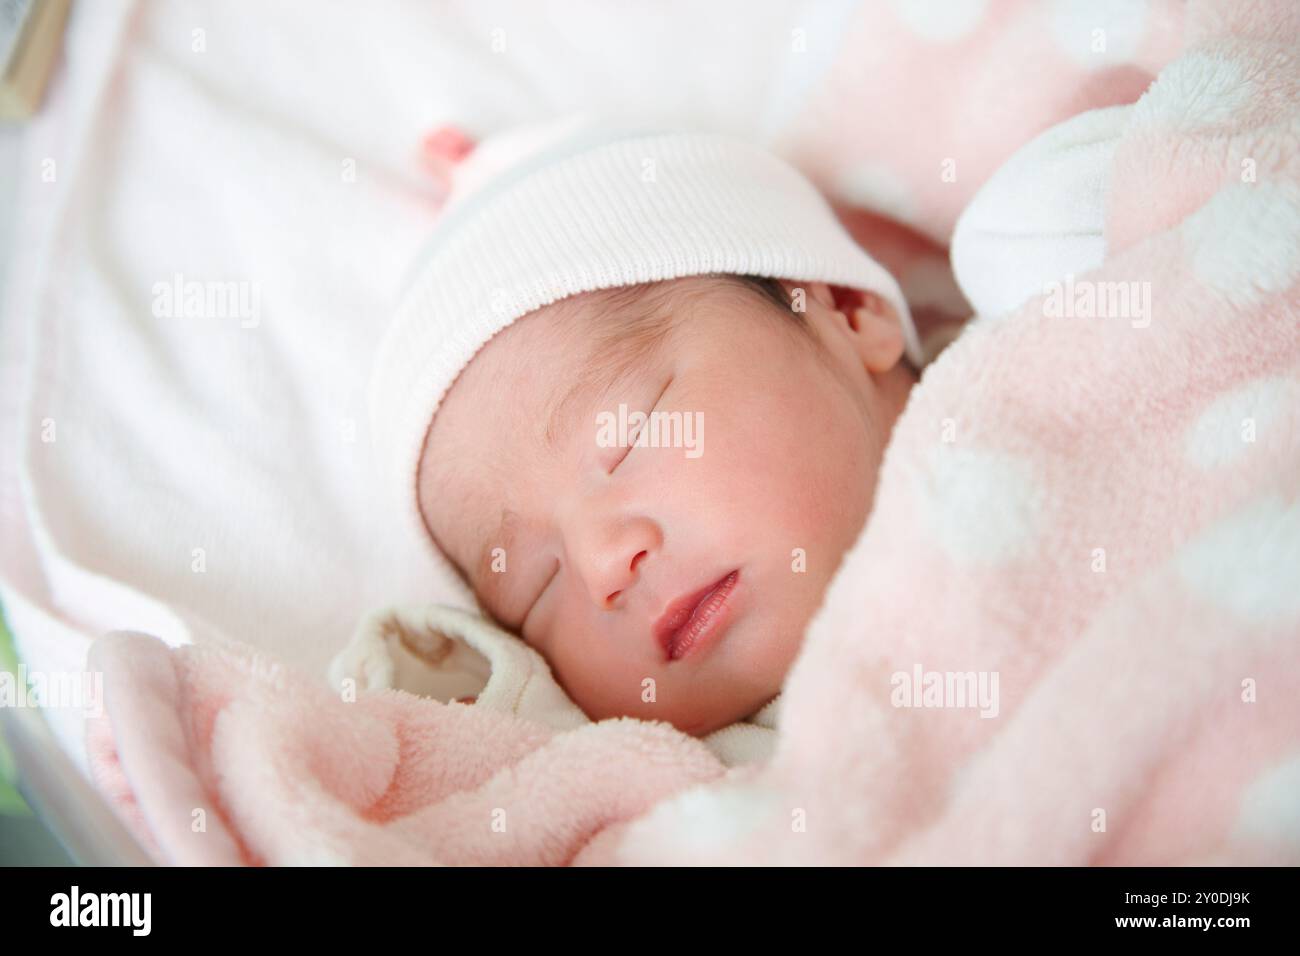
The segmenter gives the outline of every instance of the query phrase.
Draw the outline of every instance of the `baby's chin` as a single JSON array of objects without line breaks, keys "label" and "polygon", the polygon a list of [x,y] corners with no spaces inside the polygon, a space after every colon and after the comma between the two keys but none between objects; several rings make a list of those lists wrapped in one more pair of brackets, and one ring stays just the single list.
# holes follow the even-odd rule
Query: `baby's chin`
[{"label": "baby's chin", "polygon": [[677,711],[660,709],[652,712],[621,715],[669,723],[680,731],[694,737],[703,737],[751,717],[775,696],[775,692],[760,699],[724,707],[705,705],[701,708],[683,708]]},{"label": "baby's chin", "polygon": [[693,736],[702,737],[752,717],[779,693],[779,687],[776,691],[750,700],[744,705],[711,715],[689,725],[695,729],[684,729],[687,733]]},{"label": "baby's chin", "polygon": [[625,702],[622,707],[608,700],[586,701],[581,694],[569,693],[570,698],[594,722],[623,717],[668,723],[680,731],[692,736],[701,737],[751,717],[781,692],[778,681],[768,690],[746,685],[715,688],[707,693],[660,685],[654,702]]}]

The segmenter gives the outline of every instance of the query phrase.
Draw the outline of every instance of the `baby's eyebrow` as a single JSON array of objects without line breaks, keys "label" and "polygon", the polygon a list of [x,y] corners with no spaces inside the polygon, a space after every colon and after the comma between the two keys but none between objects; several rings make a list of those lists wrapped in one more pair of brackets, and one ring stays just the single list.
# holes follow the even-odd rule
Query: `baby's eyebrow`
[{"label": "baby's eyebrow", "polygon": [[547,416],[545,429],[543,435],[546,448],[551,451],[555,450],[559,440],[565,432],[565,423],[570,417],[572,407],[585,400],[599,388],[599,384],[593,380],[592,370],[589,366],[566,391],[561,394],[557,392],[560,397],[550,404],[551,411]]}]

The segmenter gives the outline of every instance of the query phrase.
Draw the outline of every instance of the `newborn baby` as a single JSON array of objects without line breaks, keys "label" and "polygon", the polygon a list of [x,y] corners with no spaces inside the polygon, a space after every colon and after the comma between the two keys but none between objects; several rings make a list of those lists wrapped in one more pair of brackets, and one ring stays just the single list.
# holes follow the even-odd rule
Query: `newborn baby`
[{"label": "newborn baby", "polygon": [[393,486],[449,586],[541,655],[564,692],[591,721],[620,715],[663,721],[702,737],[751,717],[777,697],[827,585],[867,520],[884,449],[913,384],[920,346],[897,283],[848,236],[821,195],[796,170],[754,144],[713,134],[627,129],[580,119],[480,147],[477,167],[458,186],[377,357],[371,416],[377,446],[393,464]]},{"label": "newborn baby", "polygon": [[[493,338],[460,375],[432,423],[420,468],[419,497],[429,531],[478,595],[485,611],[540,652],[569,696],[594,719],[628,714],[665,720],[691,734],[706,734],[756,711],[776,695],[800,647],[801,635],[841,557],[865,524],[885,443],[915,379],[902,360],[903,336],[897,313],[878,296],[809,283],[704,275],[581,294],[534,311]],[[633,412],[672,414],[703,423],[696,449],[629,444],[603,447],[598,419],[622,406]],[[807,311],[793,312],[787,298],[801,287]],[[642,700],[645,680],[654,680],[654,702]],[[504,572],[493,570],[493,549],[504,555]]]}]

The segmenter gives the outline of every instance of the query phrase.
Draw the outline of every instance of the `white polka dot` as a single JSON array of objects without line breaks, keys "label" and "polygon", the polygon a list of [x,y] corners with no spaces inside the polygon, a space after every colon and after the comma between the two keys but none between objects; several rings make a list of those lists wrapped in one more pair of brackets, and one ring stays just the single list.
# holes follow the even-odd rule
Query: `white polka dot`
[{"label": "white polka dot", "polygon": [[1250,785],[1243,795],[1233,833],[1234,838],[1262,842],[1272,846],[1279,843],[1294,849],[1300,849],[1300,755],[1296,755],[1271,768]]},{"label": "white polka dot", "polygon": [[1137,53],[1147,26],[1147,3],[1143,0],[1054,0],[1052,7],[1052,36],[1071,59],[1090,69],[1131,61]]},{"label": "white polka dot", "polygon": [[[700,853],[712,853],[726,849],[764,826],[769,826],[783,808],[774,791],[758,785],[725,785],[716,783],[691,787],[660,803],[641,822],[625,842],[625,846],[632,845],[643,831],[654,839],[657,826],[671,831],[676,839]],[[646,846],[646,850],[653,854],[654,846]]]},{"label": "white polka dot", "polygon": [[919,489],[925,500],[922,507],[931,531],[944,549],[956,560],[966,563],[997,563],[1023,556],[1032,544],[1041,496],[1027,466],[1014,458],[994,452],[971,450],[942,445],[928,456],[927,467],[920,477]]},{"label": "white polka dot", "polygon": [[1300,589],[1296,585],[1296,569],[1300,567],[1300,505],[1286,506],[1281,499],[1272,498],[1230,516],[1201,533],[1182,550],[1175,563],[1188,591],[1244,620],[1264,624],[1287,622],[1300,618]]},{"label": "white polka dot", "polygon": [[900,21],[915,34],[926,40],[941,43],[954,41],[972,32],[983,18],[987,5],[987,0],[890,0],[893,11]]},{"label": "white polka dot", "polygon": [[1279,437],[1287,441],[1296,441],[1295,436],[1278,436],[1273,433],[1287,408],[1300,403],[1300,397],[1293,394],[1293,385],[1284,378],[1256,380],[1219,398],[1209,405],[1187,432],[1185,439],[1185,453],[1188,460],[1200,468],[1207,469],[1233,463],[1261,443],[1267,443]]},{"label": "white polka dot", "polygon": [[864,163],[851,168],[840,174],[834,185],[834,192],[846,202],[861,208],[872,210],[903,222],[913,222],[916,215],[916,205],[910,188],[897,174],[887,167],[878,164]]},{"label": "white polka dot", "polygon": [[1077,63],[1089,68],[1099,68],[1132,61],[1143,38],[1148,11],[1146,0],[1053,0],[1049,27],[1058,46]]},{"label": "white polka dot", "polygon": [[1295,187],[1266,182],[1232,184],[1223,188],[1187,219],[1182,230],[1197,278],[1238,305],[1251,305],[1263,296],[1286,290],[1295,282],[1300,271],[1300,198]]},{"label": "white polka dot", "polygon": [[[760,122],[761,141],[768,142],[778,139],[800,120],[810,99],[826,75],[840,61],[836,55],[842,38],[848,31],[857,12],[853,4],[839,3],[810,4],[799,10],[797,21],[792,21],[784,48],[784,67],[771,86],[772,96]],[[869,68],[864,58],[856,64],[863,69]]]}]

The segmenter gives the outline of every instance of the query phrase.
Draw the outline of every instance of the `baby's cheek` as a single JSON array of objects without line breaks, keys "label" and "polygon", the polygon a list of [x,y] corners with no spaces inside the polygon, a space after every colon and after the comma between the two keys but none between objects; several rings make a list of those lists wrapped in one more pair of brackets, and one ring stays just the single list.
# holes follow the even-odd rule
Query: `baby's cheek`
[{"label": "baby's cheek", "polygon": [[741,467],[751,475],[748,491],[754,497],[749,506],[762,517],[758,525],[804,537],[806,547],[843,546],[854,537],[866,518],[866,506],[874,480],[871,446],[859,425],[855,429],[836,419],[808,424],[801,418],[786,422],[782,428],[770,430],[766,445],[773,453],[751,459]]},{"label": "baby's cheek", "polygon": [[631,635],[615,635],[607,629],[617,625],[609,623],[599,626],[590,621],[582,607],[571,607],[556,614],[553,630],[539,651],[546,660],[554,677],[568,696],[588,714],[633,713],[641,677],[631,656],[629,644],[636,639]]}]

